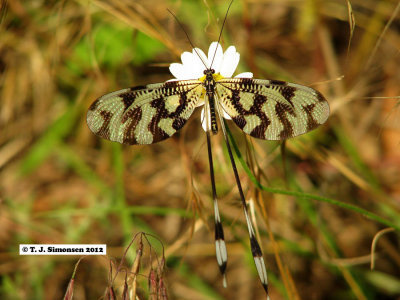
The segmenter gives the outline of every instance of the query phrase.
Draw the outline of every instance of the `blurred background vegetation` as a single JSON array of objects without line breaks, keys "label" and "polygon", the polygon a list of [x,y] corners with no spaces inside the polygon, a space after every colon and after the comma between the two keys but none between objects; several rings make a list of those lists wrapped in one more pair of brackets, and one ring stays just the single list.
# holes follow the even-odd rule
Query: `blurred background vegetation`
[{"label": "blurred background vegetation", "polygon": [[[264,292],[258,280],[248,243],[248,236],[234,180],[220,135],[214,138],[216,178],[228,249],[228,289],[223,289],[215,257],[211,189],[204,136],[197,111],[181,132],[168,140],[151,146],[124,146],[97,138],[86,127],[86,110],[94,100],[105,93],[135,85],[162,82],[172,78],[168,70],[169,63],[180,61],[180,53],[192,50],[185,35],[167,9],[175,13],[196,46],[207,52],[209,44],[217,39],[229,1],[87,0],[66,1],[20,0],[1,0],[0,6],[0,299],[59,299],[63,297],[79,256],[18,256],[19,243],[103,243],[108,245],[108,257],[86,257],[80,263],[75,273],[74,299],[98,299],[110,291],[111,282],[116,295],[121,298],[126,273],[128,286],[139,299],[154,298],[154,262],[160,270],[164,257],[166,265],[157,280],[165,284],[169,299],[265,299]],[[311,86],[324,94],[331,106],[331,116],[327,124],[310,133],[287,142],[285,174],[278,143],[247,139],[233,124],[230,129],[242,154],[239,172],[263,249],[269,277],[271,299],[400,299],[400,257],[399,248],[400,208],[400,121],[399,100],[400,65],[399,2],[392,0],[303,0],[235,0],[223,32],[222,46],[235,45],[241,55],[238,72],[251,71],[258,78],[283,80]],[[163,245],[152,237],[144,246],[139,269],[136,249],[141,247],[137,238],[125,256],[124,269],[114,281],[110,279],[134,235],[142,231],[157,236]],[[135,270],[141,274],[134,279]]]}]

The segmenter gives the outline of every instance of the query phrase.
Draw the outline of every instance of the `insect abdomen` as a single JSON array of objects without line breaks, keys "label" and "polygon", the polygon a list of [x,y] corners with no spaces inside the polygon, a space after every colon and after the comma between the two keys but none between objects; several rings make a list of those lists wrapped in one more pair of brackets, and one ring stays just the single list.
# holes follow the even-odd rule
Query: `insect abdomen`
[{"label": "insect abdomen", "polygon": [[218,130],[217,117],[216,119],[215,106],[214,98],[213,94],[210,98],[209,96],[210,114],[211,130],[213,134],[217,134]]}]

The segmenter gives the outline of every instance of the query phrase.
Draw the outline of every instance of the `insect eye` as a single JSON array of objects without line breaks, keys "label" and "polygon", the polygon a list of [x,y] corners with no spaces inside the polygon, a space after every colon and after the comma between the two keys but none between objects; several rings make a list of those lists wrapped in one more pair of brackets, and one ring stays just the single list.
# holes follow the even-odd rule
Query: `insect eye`
[{"label": "insect eye", "polygon": [[215,72],[215,71],[216,70],[212,69],[210,70],[213,75]]},{"label": "insect eye", "polygon": [[204,70],[203,73],[206,74],[207,74],[207,70]]}]

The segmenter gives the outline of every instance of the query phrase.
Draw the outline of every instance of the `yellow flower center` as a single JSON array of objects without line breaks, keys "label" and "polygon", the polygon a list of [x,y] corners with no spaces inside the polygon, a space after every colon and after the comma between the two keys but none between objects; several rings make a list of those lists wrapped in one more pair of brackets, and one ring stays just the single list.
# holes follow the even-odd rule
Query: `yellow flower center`
[{"label": "yellow flower center", "polygon": [[[213,79],[216,81],[218,81],[224,78],[220,73],[215,73],[217,74],[213,74]],[[198,80],[203,82],[204,80],[205,82],[206,76],[206,75],[203,76],[198,79]]]}]

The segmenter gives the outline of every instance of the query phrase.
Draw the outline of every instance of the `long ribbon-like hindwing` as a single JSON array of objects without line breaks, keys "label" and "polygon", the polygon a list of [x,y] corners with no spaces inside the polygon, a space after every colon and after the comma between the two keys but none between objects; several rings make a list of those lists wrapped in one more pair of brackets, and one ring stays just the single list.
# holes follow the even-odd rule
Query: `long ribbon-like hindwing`
[{"label": "long ribbon-like hindwing", "polygon": [[249,215],[245,198],[239,177],[235,161],[234,160],[228,137],[225,126],[225,123],[222,116],[223,114],[221,105],[218,109],[219,118],[221,125],[222,131],[227,148],[232,167],[234,174],[240,197],[248,229],[251,249],[253,258],[255,263],[256,267],[260,280],[267,295],[267,299],[269,299],[268,288],[268,283],[266,269],[261,248],[255,234]]},{"label": "long ribbon-like hindwing", "polygon": [[208,152],[210,173],[210,177],[212,188],[213,201],[215,222],[215,238],[216,254],[217,260],[221,274],[223,277],[223,285],[226,289],[227,285],[226,278],[227,256],[226,244],[225,243],[223,228],[221,221],[218,205],[218,202],[216,190],[215,180],[213,164],[212,150],[211,143],[210,133],[209,129],[206,133],[207,139],[207,146]]}]

